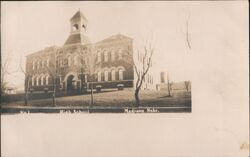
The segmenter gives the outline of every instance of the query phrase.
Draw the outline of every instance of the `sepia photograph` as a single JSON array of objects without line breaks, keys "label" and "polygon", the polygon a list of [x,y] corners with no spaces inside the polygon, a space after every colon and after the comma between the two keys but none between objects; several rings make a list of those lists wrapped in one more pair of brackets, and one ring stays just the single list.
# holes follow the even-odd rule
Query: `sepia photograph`
[{"label": "sepia photograph", "polygon": [[5,157],[249,157],[249,13],[249,2],[243,1],[11,1],[1,1],[1,144],[0,156]]},{"label": "sepia photograph", "polygon": [[[132,10],[136,16],[132,17],[125,10],[121,10],[115,15],[110,12],[99,12],[87,11],[83,8],[73,8],[60,14],[46,9],[47,14],[42,14],[45,10],[29,9],[29,13],[34,12],[33,16],[27,16],[24,11],[20,13],[4,10],[2,21],[8,29],[16,33],[13,37],[9,31],[3,32],[3,47],[2,56],[3,60],[2,73],[2,112],[8,114],[25,112],[38,113],[82,112],[87,113],[105,112],[110,113],[121,113],[134,112],[138,113],[183,112],[191,112],[191,80],[186,70],[189,66],[189,51],[191,47],[191,41],[189,33],[189,12],[183,12],[179,22],[186,24],[181,27],[176,23],[171,26],[167,23],[163,23],[156,17],[158,13],[137,14],[137,9]],[[175,36],[183,36],[185,40],[176,38],[179,42],[175,50],[168,44],[176,44],[166,34],[170,33],[174,37],[174,31],[179,30],[183,32]],[[10,44],[18,40],[24,41],[14,46]],[[19,32],[20,27],[26,27]]]}]

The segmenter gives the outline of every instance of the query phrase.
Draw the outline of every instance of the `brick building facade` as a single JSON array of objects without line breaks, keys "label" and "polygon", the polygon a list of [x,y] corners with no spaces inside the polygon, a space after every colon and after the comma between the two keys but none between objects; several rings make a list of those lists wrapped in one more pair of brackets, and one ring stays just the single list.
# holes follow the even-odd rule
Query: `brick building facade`
[{"label": "brick building facade", "polygon": [[[86,34],[87,26],[87,19],[79,10],[70,20],[71,30],[70,34],[64,45],[61,47],[52,46],[31,54],[26,57],[26,72],[30,75],[29,84],[29,91],[38,92],[51,91],[55,88],[57,91],[70,92],[83,92],[90,89],[90,82],[93,82],[93,89],[112,89],[133,88],[136,76],[134,70],[133,59],[135,55],[133,53],[133,39],[129,37],[120,34],[114,35],[96,43],[91,43]],[[148,75],[145,85],[149,84],[153,85],[153,77]]]}]

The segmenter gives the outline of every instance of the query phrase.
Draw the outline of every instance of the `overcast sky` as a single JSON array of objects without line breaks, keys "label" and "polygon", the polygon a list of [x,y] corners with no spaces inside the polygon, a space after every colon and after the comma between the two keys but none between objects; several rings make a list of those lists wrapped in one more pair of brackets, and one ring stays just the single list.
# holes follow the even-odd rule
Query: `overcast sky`
[{"label": "overcast sky", "polygon": [[[87,34],[92,42],[96,42],[112,35],[119,33],[126,35],[134,39],[135,46],[142,45],[144,41],[152,36],[155,44],[154,65],[154,73],[158,81],[159,77],[159,71],[169,72],[170,76],[173,81],[190,80],[196,75],[199,69],[196,65],[207,64],[200,59],[216,55],[223,56],[221,52],[225,52],[225,47],[233,51],[235,42],[245,42],[242,40],[237,40],[248,25],[245,21],[246,16],[242,16],[244,12],[234,12],[235,7],[239,10],[246,8],[246,5],[235,5],[235,2],[221,2],[217,3],[209,2],[176,2],[172,1],[168,2],[101,2],[46,2],[1,2],[1,21],[2,25],[1,32],[1,45],[3,62],[6,58],[8,52],[11,54],[9,66],[10,75],[6,76],[7,80],[12,85],[22,88],[24,83],[24,75],[20,72],[15,72],[18,68],[20,58],[25,58],[26,55],[53,45],[62,46],[68,37],[70,30],[70,26],[69,19],[80,9],[88,20]],[[191,49],[188,46],[186,39],[186,28],[187,20],[188,20]],[[24,66],[24,60],[20,63]],[[216,61],[216,58],[209,63]]]}]

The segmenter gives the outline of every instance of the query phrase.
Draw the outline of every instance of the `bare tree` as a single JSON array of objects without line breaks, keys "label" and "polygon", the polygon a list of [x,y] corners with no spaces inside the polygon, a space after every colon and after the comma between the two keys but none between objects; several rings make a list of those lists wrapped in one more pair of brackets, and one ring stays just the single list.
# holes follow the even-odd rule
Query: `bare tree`
[{"label": "bare tree", "polygon": [[[50,57],[50,61],[48,66],[45,65],[45,67],[48,72],[50,77],[51,77],[52,81],[52,91],[53,89],[52,96],[52,102],[53,106],[56,106],[56,91],[57,85],[58,73],[59,69],[57,67],[57,63],[59,64],[58,56],[58,52],[57,51],[59,50],[56,50],[56,52],[52,54],[52,57]],[[35,56],[37,57],[41,60],[43,59],[39,56]],[[39,62],[38,64],[40,64]]]},{"label": "bare tree", "polygon": [[169,73],[167,73],[167,84],[168,94],[169,98],[171,95],[172,87],[173,83],[171,81],[170,83]]},{"label": "bare tree", "polygon": [[22,66],[22,57],[20,58],[19,67],[21,71],[24,75],[25,76],[24,81],[24,105],[27,106],[29,101],[29,94],[30,84],[32,77],[32,73],[27,72],[27,69],[26,72]]},{"label": "bare tree", "polygon": [[185,87],[188,93],[189,89],[190,81],[184,81]]},{"label": "bare tree", "polygon": [[186,38],[187,44],[189,49],[191,49],[191,43],[190,39],[189,26],[189,19],[187,19],[186,22]]},{"label": "bare tree", "polygon": [[82,65],[82,67],[83,71],[82,69],[81,71],[88,75],[87,80],[88,78],[87,83],[87,87],[88,89],[90,85],[91,95],[90,93],[91,99],[91,103],[90,101],[89,107],[92,108],[94,103],[93,88],[93,82],[94,82],[96,78],[95,69],[95,57],[94,52],[92,48],[93,47],[90,47],[85,50],[87,51],[83,51],[81,54],[81,57],[85,60],[84,63],[86,63]]},{"label": "bare tree", "polygon": [[52,78],[52,86],[53,90],[52,97],[53,106],[56,106],[56,91],[57,85],[56,83],[58,82],[56,82],[58,74],[57,63],[56,65],[57,61],[57,55],[58,57],[57,52],[57,50],[54,57],[52,57],[56,60],[53,62],[48,63],[52,66],[47,67],[49,66],[45,66],[47,69],[49,73]]},{"label": "bare tree", "polygon": [[3,60],[1,56],[1,95],[4,95],[6,91],[7,87],[7,83],[5,79],[5,76],[9,74],[10,74],[9,71],[8,66],[9,68],[10,58],[10,53],[7,53],[7,55],[5,59]]},{"label": "bare tree", "polygon": [[144,46],[144,49],[142,51],[138,50],[138,53],[143,54],[142,59],[142,64],[141,62],[142,68],[140,72],[139,66],[135,63],[134,59],[132,59],[132,62],[137,76],[137,80],[136,81],[134,94],[135,98],[135,107],[139,107],[140,105],[140,101],[139,94],[143,83],[146,75],[148,72],[152,64],[152,56],[154,52],[154,48],[152,47],[151,42],[148,47],[148,45]]}]

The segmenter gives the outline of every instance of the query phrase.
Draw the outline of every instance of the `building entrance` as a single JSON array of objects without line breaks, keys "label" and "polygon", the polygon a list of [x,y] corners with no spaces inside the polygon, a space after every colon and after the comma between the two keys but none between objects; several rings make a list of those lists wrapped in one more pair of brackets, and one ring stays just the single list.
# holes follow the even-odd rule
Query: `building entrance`
[{"label": "building entrance", "polygon": [[68,92],[76,90],[75,89],[74,81],[75,83],[74,77],[75,76],[72,75],[68,76],[67,81],[67,90]]}]

